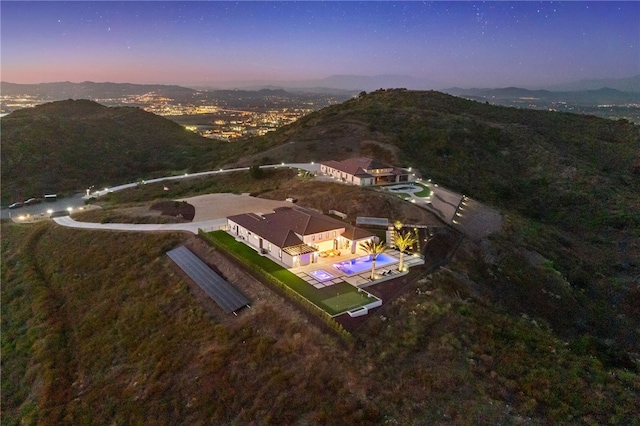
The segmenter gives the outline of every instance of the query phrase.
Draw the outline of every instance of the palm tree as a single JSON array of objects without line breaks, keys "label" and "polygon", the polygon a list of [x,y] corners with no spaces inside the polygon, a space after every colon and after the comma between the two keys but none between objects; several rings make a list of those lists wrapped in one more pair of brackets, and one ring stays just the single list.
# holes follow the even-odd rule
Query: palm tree
[{"label": "palm tree", "polygon": [[371,256],[372,265],[371,274],[371,280],[373,280],[375,276],[374,272],[375,270],[376,259],[378,255],[386,251],[387,248],[383,241],[377,242],[372,240],[368,240],[359,244],[359,247]]},{"label": "palm tree", "polygon": [[408,232],[403,233],[395,232],[393,239],[393,243],[397,248],[400,252],[400,254],[398,270],[401,271],[403,270],[403,252],[408,248],[414,245],[418,240],[415,234]]}]

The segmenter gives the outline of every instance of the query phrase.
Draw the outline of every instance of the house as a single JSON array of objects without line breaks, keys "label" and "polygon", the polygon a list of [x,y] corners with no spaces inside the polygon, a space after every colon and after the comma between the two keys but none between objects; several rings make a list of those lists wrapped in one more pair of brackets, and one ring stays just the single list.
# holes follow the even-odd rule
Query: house
[{"label": "house", "polygon": [[227,217],[227,230],[238,240],[253,248],[259,252],[290,268],[318,262],[320,257],[332,256],[342,252],[355,253],[360,242],[376,238],[373,234],[312,210],[296,206],[275,208],[273,213],[264,214],[252,213],[235,215]]},{"label": "house", "polygon": [[416,177],[410,171],[385,164],[379,161],[364,157],[353,158],[342,161],[335,161],[333,160],[320,163],[320,171],[326,175],[336,178],[345,183],[362,186],[386,184],[412,181]]}]

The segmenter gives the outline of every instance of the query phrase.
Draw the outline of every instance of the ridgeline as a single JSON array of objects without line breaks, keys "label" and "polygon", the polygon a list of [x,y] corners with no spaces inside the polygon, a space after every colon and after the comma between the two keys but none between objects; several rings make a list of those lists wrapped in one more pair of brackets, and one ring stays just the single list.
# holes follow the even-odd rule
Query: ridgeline
[{"label": "ridgeline", "polygon": [[106,107],[91,101],[83,100],[68,100],[45,104],[32,108],[15,111],[2,119],[2,157],[1,161],[2,195],[3,204],[33,197],[40,197],[46,192],[59,193],[74,191],[82,191],[92,185],[97,188],[130,182],[142,179],[211,168],[215,165],[214,151],[218,144],[186,130],[181,126],[171,121],[137,108],[123,107]]}]

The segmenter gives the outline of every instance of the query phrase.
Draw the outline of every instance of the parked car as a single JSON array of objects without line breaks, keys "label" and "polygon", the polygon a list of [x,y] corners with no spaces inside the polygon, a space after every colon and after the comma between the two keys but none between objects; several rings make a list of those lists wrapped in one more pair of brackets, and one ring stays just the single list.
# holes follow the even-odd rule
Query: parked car
[{"label": "parked car", "polygon": [[19,208],[23,206],[23,203],[21,202],[16,202],[9,205],[9,209],[14,209]]},{"label": "parked car", "polygon": [[31,205],[36,204],[41,202],[41,200],[37,198],[30,198],[24,202],[24,205]]}]

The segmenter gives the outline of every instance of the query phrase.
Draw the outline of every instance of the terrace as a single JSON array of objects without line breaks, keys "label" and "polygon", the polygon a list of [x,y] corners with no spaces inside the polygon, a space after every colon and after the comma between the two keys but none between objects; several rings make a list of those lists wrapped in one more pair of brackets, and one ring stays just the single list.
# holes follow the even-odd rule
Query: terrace
[{"label": "terrace", "polygon": [[398,271],[397,266],[401,252],[390,248],[376,259],[375,280],[371,281],[371,263],[368,259],[369,255],[359,248],[354,255],[350,253],[334,257],[320,257],[317,263],[289,269],[293,273],[310,285],[318,289],[327,287],[344,282],[358,288],[362,288],[405,275],[410,267],[424,264],[422,257],[418,255],[404,254],[404,263],[405,271]]},{"label": "terrace", "polygon": [[[315,273],[317,278],[333,281],[329,285],[318,287],[311,285],[297,274],[257,252],[248,246],[236,240],[230,235],[223,231],[215,231],[202,234],[212,243],[219,248],[221,248],[241,262],[247,267],[268,278],[267,282],[273,283],[295,293],[332,317],[355,310],[366,313],[367,309],[380,305],[382,301],[367,292],[353,286],[344,279],[331,278],[321,272]],[[320,264],[315,262],[316,267],[308,269],[308,272],[326,269],[326,264]]]}]

